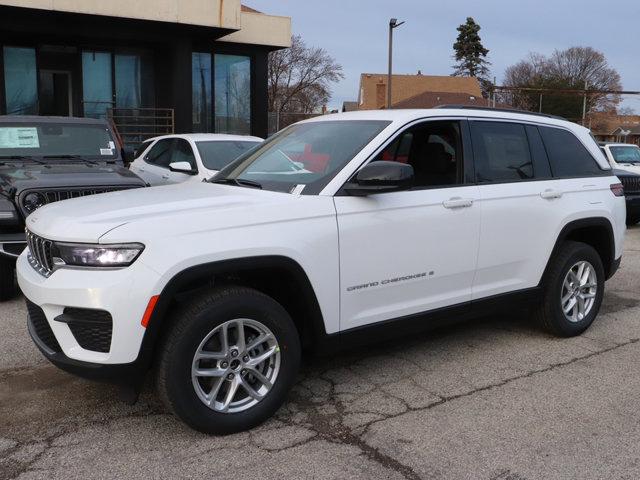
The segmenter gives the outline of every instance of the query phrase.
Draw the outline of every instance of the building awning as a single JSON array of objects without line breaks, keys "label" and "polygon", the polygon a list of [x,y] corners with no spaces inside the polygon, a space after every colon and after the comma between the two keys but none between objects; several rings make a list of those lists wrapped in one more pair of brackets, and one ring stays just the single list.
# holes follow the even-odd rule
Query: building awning
[{"label": "building awning", "polygon": [[137,1],[121,0],[0,0],[0,6],[7,6],[66,13],[95,15],[138,20],[143,20],[223,29],[233,32],[222,39],[227,42],[256,44],[278,48],[290,46],[291,28],[291,21],[289,17],[266,15],[247,7],[243,8],[239,0],[141,0]]}]

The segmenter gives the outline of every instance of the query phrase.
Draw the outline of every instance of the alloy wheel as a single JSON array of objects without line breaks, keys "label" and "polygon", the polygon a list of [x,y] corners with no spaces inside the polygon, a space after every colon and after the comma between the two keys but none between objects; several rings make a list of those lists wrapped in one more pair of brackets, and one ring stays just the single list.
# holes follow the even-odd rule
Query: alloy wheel
[{"label": "alloy wheel", "polygon": [[261,322],[250,319],[232,319],[213,329],[203,340],[198,347],[193,358],[191,373],[193,386],[199,399],[208,407],[217,412],[226,413],[236,413],[249,409],[265,398],[276,382],[280,368],[281,357],[280,348],[275,335]]},{"label": "alloy wheel", "polygon": [[566,318],[573,323],[581,321],[589,314],[595,302],[597,291],[597,278],[595,269],[592,264],[587,261],[579,261],[570,268],[565,277],[562,285],[561,294],[561,307]]}]

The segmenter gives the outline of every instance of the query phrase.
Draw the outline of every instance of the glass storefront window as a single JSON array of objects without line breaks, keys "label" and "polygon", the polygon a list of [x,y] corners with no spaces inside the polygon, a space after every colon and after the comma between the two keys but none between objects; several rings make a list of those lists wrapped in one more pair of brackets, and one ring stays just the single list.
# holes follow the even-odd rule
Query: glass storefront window
[{"label": "glass storefront window", "polygon": [[115,55],[115,70],[116,74],[115,78],[116,90],[116,106],[129,108],[140,107],[142,103],[141,66],[140,56],[135,55]]},{"label": "glass storefront window", "polygon": [[3,47],[4,63],[4,76],[5,88],[6,110],[7,114],[23,115],[28,114],[38,114],[38,98],[36,56],[35,49],[31,48],[9,47]]},{"label": "glass storefront window", "polygon": [[215,121],[215,132],[220,133],[250,134],[251,130],[251,57],[241,56],[216,54],[214,62]]},{"label": "glass storefront window", "polygon": [[194,52],[192,55],[192,113],[193,131],[199,133],[213,132],[212,123],[212,109],[211,86],[211,54]]},{"label": "glass storefront window", "polygon": [[115,54],[115,61],[116,106],[122,108],[130,108],[153,107],[154,103],[154,81],[152,66],[146,56],[134,54]]},{"label": "glass storefront window", "polygon": [[84,115],[87,117],[98,118],[104,118],[108,109],[113,107],[113,97],[112,64],[111,53],[105,52],[83,51],[82,57],[83,99]]}]

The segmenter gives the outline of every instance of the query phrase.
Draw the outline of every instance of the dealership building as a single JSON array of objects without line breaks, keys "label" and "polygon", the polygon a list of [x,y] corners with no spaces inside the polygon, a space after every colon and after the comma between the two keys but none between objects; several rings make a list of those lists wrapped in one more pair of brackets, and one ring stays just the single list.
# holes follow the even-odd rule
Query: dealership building
[{"label": "dealership building", "polygon": [[81,116],[110,118],[129,141],[163,133],[204,132],[250,134],[264,137],[267,133],[267,63],[269,51],[290,46],[291,22],[289,18],[264,14],[240,4],[240,0],[0,0],[0,114]]}]

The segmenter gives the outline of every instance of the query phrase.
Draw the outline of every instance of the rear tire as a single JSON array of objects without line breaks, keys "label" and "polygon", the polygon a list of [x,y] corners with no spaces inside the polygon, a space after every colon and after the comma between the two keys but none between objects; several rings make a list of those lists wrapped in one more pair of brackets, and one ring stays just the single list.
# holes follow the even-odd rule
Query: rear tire
[{"label": "rear tire", "polygon": [[230,434],[253,428],[271,417],[284,402],[297,374],[300,363],[300,343],[296,327],[286,310],[273,299],[255,290],[242,287],[225,287],[208,292],[190,300],[187,306],[173,316],[171,328],[165,336],[160,355],[157,382],[159,395],[170,410],[195,430],[212,434]]},{"label": "rear tire", "polygon": [[571,241],[565,241],[553,258],[543,281],[544,288],[543,299],[536,312],[536,317],[545,330],[557,336],[568,337],[579,335],[587,329],[597,316],[603,299],[605,278],[604,269],[599,255],[593,247],[584,243]]},{"label": "rear tire", "polygon": [[0,301],[6,301],[16,296],[17,292],[17,287],[15,275],[15,261],[0,254]]}]

